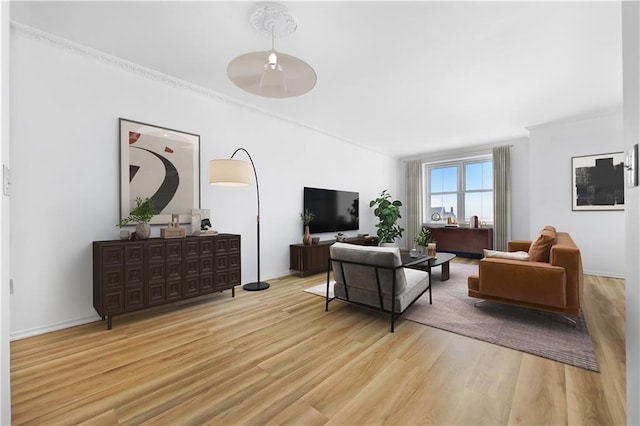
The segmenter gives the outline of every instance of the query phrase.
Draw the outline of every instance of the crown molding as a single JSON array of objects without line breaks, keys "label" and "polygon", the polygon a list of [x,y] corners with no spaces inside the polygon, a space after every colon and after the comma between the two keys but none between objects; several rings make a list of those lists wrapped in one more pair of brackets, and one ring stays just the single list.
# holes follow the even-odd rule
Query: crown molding
[{"label": "crown molding", "polygon": [[151,80],[157,81],[169,86],[198,93],[207,96],[222,100],[226,100],[224,96],[204,88],[162,73],[88,47],[34,28],[12,21],[11,28],[14,32],[14,34],[29,38],[45,44],[68,51],[70,53],[87,58],[105,65],[116,67]]},{"label": "crown molding", "polygon": [[530,131],[536,129],[573,123],[588,120],[618,115],[622,116],[623,108],[621,105],[604,109],[600,109],[581,114],[564,117],[532,125],[526,127],[526,129]]},{"label": "crown molding", "polygon": [[460,146],[450,149],[446,149],[420,153],[415,155],[404,157],[400,160],[404,162],[415,160],[419,160],[425,163],[432,163],[446,161],[454,159],[463,159],[486,156],[492,153],[493,148],[506,145],[513,147],[524,143],[528,143],[529,139],[528,134],[525,136],[516,136],[509,138],[496,139],[495,141],[480,144]]},{"label": "crown molding", "polygon": [[377,151],[363,145],[358,144],[346,138],[332,134],[322,129],[310,125],[239,100],[209,89],[143,66],[69,40],[11,20],[12,35],[19,35],[66,51],[73,54],[87,58],[104,65],[115,67],[159,83],[182,90],[192,92],[204,97],[242,108],[248,111],[265,115],[295,126],[303,128],[329,137],[371,152],[376,152],[382,155],[389,157],[388,153]]}]

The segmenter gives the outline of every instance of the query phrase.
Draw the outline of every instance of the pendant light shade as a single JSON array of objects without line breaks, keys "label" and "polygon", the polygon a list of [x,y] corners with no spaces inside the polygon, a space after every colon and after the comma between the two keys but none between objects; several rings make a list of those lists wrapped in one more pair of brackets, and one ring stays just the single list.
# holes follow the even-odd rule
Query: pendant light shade
[{"label": "pendant light shade", "polygon": [[[308,92],[315,86],[317,79],[315,71],[305,62],[293,56],[274,51],[263,51],[261,52],[252,52],[241,55],[231,61],[227,68],[227,73],[231,81],[237,86],[246,91],[255,95],[276,98],[284,98],[298,96]],[[272,52],[277,55],[277,68],[271,68],[268,59]]]},{"label": "pendant light shade", "polygon": [[271,50],[250,52],[237,57],[230,62],[227,68],[227,75],[234,84],[243,90],[255,95],[274,98],[287,98],[301,95],[308,92],[315,86],[317,79],[316,73],[310,65],[294,56],[275,51],[274,38],[286,36],[294,32],[297,28],[297,24],[293,18],[282,5],[271,3],[266,3],[256,6],[250,16],[250,22],[256,30],[270,34],[272,41]]}]

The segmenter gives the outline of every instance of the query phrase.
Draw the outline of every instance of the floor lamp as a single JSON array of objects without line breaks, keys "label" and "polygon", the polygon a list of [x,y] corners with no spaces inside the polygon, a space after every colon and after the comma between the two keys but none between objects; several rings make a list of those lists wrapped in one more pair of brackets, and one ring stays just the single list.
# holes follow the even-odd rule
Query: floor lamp
[{"label": "floor lamp", "polygon": [[[257,281],[243,285],[243,289],[249,291],[257,291],[264,290],[269,288],[269,283],[260,281],[260,200],[258,179],[254,163],[248,151],[243,148],[237,148],[229,159],[222,159],[210,160],[209,166],[210,182],[211,185],[227,186],[248,186],[251,182],[251,168],[253,168],[253,173],[255,178],[257,197]],[[249,157],[250,163],[240,160],[234,159],[234,157],[239,151],[243,151]]]}]

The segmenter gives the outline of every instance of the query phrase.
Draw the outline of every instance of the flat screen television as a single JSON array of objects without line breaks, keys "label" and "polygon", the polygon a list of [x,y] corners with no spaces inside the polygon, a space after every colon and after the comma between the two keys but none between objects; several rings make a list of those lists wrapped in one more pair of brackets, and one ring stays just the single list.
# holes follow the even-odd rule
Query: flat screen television
[{"label": "flat screen television", "polygon": [[359,230],[359,193],[346,191],[305,187],[304,190],[304,209],[307,209],[315,215],[315,218],[309,223],[310,233],[336,232],[340,231]]}]

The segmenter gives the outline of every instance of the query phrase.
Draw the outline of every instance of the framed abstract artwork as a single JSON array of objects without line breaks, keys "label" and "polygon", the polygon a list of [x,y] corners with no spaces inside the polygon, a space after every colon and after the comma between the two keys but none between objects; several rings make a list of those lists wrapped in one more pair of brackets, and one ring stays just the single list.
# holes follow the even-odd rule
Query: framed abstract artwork
[{"label": "framed abstract artwork", "polygon": [[576,157],[572,157],[572,210],[577,211],[612,210],[624,210],[625,156],[623,152]]},{"label": "framed abstract artwork", "polygon": [[120,118],[119,122],[120,132],[120,219],[127,217],[134,206],[137,197],[150,198],[153,202],[154,208],[161,212],[152,219],[151,224],[166,224],[171,221],[173,214],[178,214],[180,223],[190,223],[192,217],[191,210],[200,208],[200,136],[194,134]]}]

